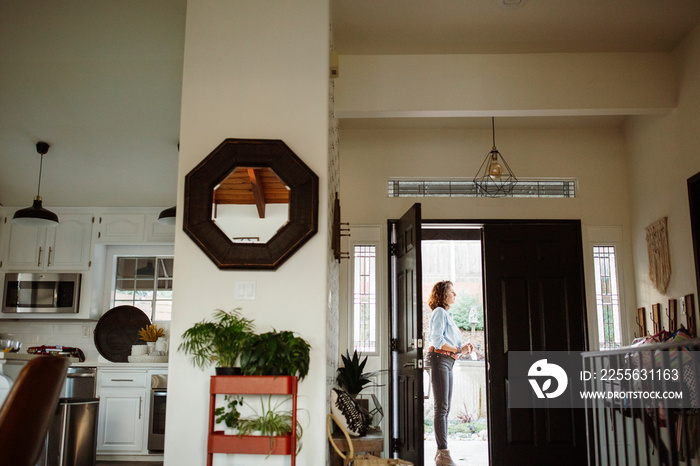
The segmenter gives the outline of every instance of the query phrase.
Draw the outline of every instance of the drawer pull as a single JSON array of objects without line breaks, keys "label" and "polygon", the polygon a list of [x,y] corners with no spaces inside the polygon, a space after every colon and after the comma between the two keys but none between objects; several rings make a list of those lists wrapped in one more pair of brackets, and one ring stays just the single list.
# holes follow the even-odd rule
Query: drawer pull
[{"label": "drawer pull", "polygon": [[134,382],[134,380],[132,379],[111,379],[112,382]]}]

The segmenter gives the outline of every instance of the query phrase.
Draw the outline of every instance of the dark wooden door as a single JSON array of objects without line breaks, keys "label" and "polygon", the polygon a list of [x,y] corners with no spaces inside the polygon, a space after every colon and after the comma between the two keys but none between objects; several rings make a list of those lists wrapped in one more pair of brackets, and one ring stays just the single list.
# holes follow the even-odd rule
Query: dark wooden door
[{"label": "dark wooden door", "polygon": [[484,227],[484,267],[488,372],[489,442],[491,466],[518,465],[566,464],[571,466],[587,464],[585,413],[584,409],[509,409],[506,402],[508,393],[508,351],[584,351],[587,346],[584,284],[582,270],[582,256],[581,227],[578,221],[502,224],[487,223]]},{"label": "dark wooden door", "polygon": [[390,428],[392,443],[392,450],[400,458],[418,465],[423,463],[423,430],[422,321],[421,264],[421,204],[416,204],[398,221],[390,221],[391,243],[391,314],[390,312],[392,381],[390,392],[391,404]]},{"label": "dark wooden door", "polygon": [[694,253],[694,258],[696,274],[696,279],[697,293],[700,293],[700,172],[688,179],[688,189],[691,227],[691,231]]}]

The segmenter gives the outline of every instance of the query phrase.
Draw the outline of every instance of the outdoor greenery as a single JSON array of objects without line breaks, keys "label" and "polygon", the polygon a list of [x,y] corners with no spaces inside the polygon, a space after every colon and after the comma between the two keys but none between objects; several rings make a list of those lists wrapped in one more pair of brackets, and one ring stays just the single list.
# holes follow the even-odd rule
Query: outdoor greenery
[{"label": "outdoor greenery", "polygon": [[[450,421],[448,425],[448,435],[454,435],[459,436],[468,435],[481,432],[482,431],[487,430],[487,422],[486,418],[481,418],[472,422],[465,423]],[[424,418],[424,430],[425,434],[433,433],[434,429],[433,420],[432,418]]]},{"label": "outdoor greenery", "polygon": [[458,327],[464,330],[471,330],[471,325],[469,321],[469,311],[471,307],[475,307],[478,309],[477,318],[477,323],[474,330],[484,330],[484,317],[483,306],[479,295],[475,294],[459,294],[454,304],[450,307],[454,320]]}]

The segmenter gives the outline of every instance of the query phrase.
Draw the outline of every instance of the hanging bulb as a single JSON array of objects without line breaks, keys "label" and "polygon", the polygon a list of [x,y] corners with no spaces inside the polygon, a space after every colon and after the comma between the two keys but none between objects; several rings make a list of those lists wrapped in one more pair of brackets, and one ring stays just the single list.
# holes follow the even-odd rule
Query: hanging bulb
[{"label": "hanging bulb", "polygon": [[503,167],[498,161],[498,153],[494,148],[491,153],[491,160],[488,168],[488,172],[491,179],[495,180],[500,179],[503,172]]}]

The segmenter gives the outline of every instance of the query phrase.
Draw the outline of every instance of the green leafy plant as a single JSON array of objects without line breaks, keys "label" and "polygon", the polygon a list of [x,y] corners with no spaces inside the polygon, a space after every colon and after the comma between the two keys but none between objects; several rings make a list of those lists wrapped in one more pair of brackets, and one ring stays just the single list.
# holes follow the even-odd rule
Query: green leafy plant
[{"label": "green leafy plant", "polygon": [[241,415],[236,406],[242,406],[244,397],[231,395],[226,395],[225,399],[228,403],[224,406],[215,409],[215,419],[216,423],[224,423],[225,426],[229,428],[234,429],[238,427],[239,420]]},{"label": "green leafy plant", "polygon": [[372,374],[368,373],[362,373],[367,362],[366,355],[361,361],[356,349],[351,357],[348,349],[345,356],[341,355],[343,366],[337,369],[337,376],[336,380],[339,386],[349,394],[354,396],[360,393],[365,385],[369,384],[371,381],[368,377]]},{"label": "green leafy plant", "polygon": [[244,375],[298,375],[301,381],[308,373],[310,361],[310,345],[303,339],[294,335],[292,331],[283,331],[279,332],[273,331],[253,336],[249,341],[249,343],[241,355],[240,361],[242,370]]},{"label": "green leafy plant", "polygon": [[210,322],[205,320],[197,323],[183,333],[181,342],[177,349],[191,356],[191,360],[194,366],[204,368],[215,362],[220,367],[234,367],[238,358],[253,336],[253,321],[242,316],[240,312],[240,307],[228,312],[219,309],[214,312],[214,320]]},{"label": "green leafy plant", "polygon": [[[286,399],[281,399],[272,407],[272,396],[268,396],[267,408],[261,396],[261,410],[256,417],[246,418],[238,420],[238,431],[239,435],[250,435],[257,432],[265,436],[270,436],[270,454],[274,445],[274,436],[289,436],[292,432],[292,413],[285,411],[281,412],[277,410]],[[296,426],[297,448],[296,455],[301,449],[301,439],[303,435],[303,428],[297,419]]]}]

